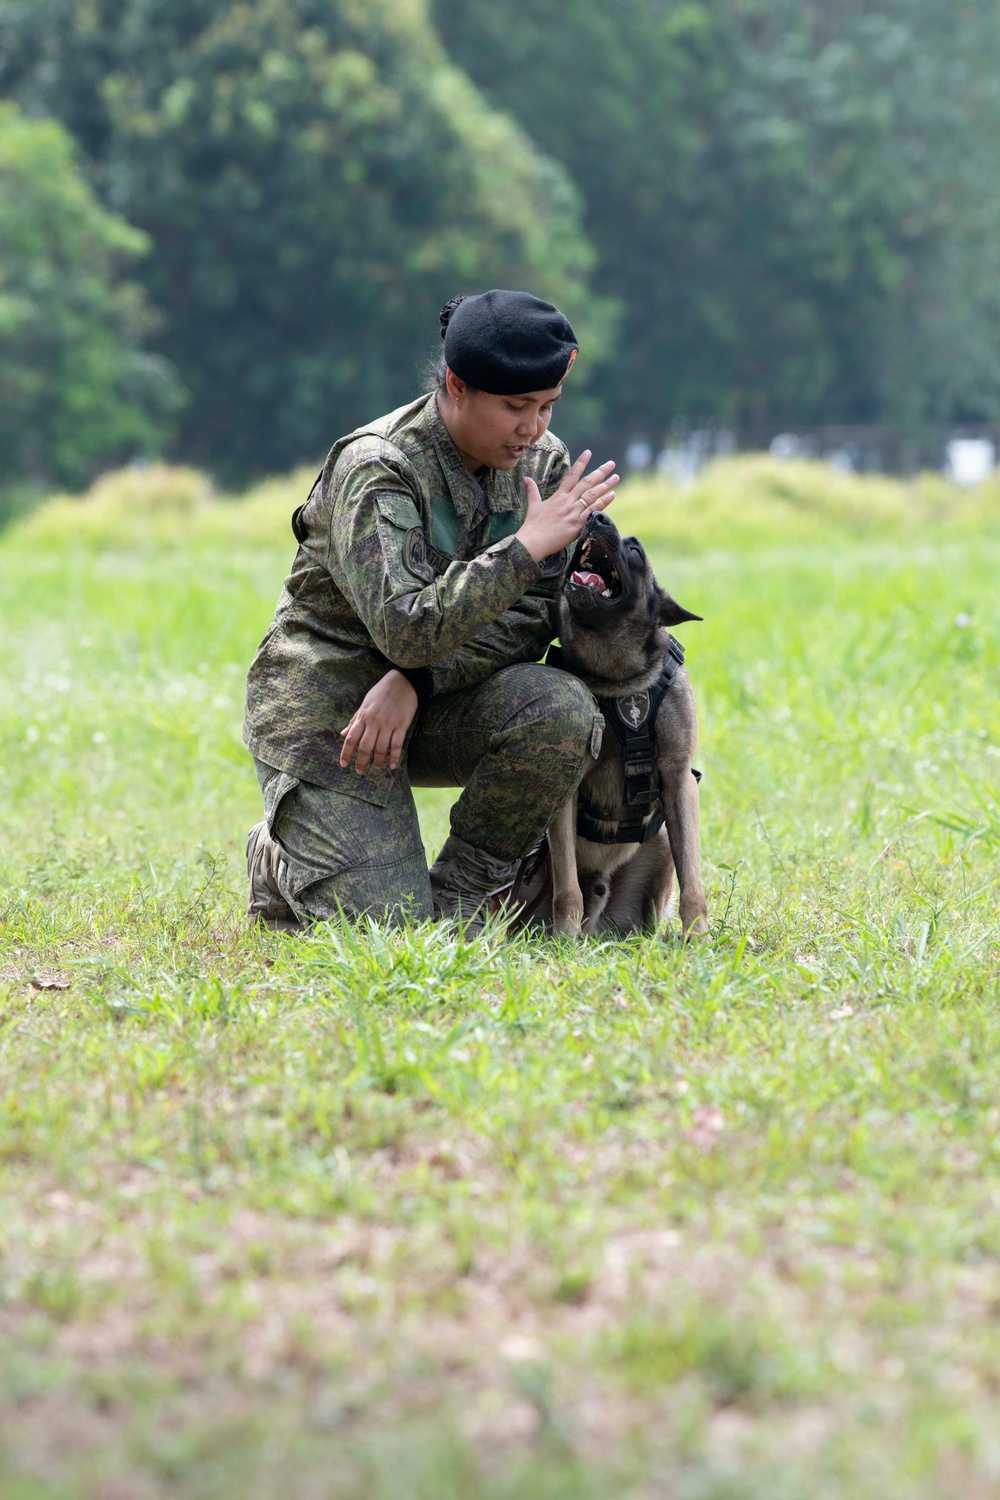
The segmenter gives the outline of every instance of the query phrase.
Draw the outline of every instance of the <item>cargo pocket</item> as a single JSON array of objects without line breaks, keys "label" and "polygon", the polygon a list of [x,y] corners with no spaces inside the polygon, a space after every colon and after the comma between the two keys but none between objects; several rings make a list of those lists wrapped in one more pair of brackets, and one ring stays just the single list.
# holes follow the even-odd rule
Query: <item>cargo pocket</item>
[{"label": "cargo pocket", "polygon": [[334,785],[330,790],[333,795],[361,801],[377,807],[385,807],[391,797],[393,789],[405,763],[405,751],[399,770],[391,772],[386,764],[381,770],[375,769],[370,765],[364,776],[359,776],[351,766],[345,770],[338,765],[333,770]]},{"label": "cargo pocket", "polygon": [[265,817],[269,831],[282,846],[285,867],[280,883],[281,892],[294,908],[299,894],[319,881],[325,880],[356,863],[364,843],[352,835],[351,820],[337,806],[337,796],[288,773],[275,770],[262,784]]},{"label": "cargo pocket", "polygon": [[262,781],[265,818],[269,833],[274,834],[274,823],[277,812],[285,796],[299,785],[299,778],[273,768],[272,774]]}]

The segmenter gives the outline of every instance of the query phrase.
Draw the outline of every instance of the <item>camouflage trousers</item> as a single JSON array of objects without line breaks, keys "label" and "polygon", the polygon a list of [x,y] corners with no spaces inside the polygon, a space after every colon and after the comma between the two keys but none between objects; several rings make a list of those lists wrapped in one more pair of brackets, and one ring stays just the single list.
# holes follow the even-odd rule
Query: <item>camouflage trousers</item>
[{"label": "camouflage trousers", "polygon": [[433,915],[428,872],[411,786],[460,786],[464,789],[451,811],[451,829],[458,836],[497,859],[513,862],[528,853],[599,753],[604,723],[592,695],[576,678],[546,666],[529,664],[506,667],[475,687],[431,700],[416,716],[398,772],[358,779],[357,794],[323,788],[255,760],[268,826],[285,850],[288,871],[282,893],[297,916],[306,921],[334,917],[341,908],[350,915],[406,912],[416,921]]}]

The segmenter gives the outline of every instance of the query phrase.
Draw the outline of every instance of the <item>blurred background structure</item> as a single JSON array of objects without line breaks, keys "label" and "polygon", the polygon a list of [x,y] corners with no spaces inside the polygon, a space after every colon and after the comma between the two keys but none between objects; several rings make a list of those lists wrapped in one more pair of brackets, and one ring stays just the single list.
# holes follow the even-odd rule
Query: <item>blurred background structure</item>
[{"label": "blurred background structure", "polygon": [[786,457],[826,456],[840,469],[909,471],[931,465],[972,483],[993,468],[1000,420],[1000,10],[976,0],[559,0],[0,0],[0,471],[8,488],[81,487],[108,464],[165,456],[204,467],[226,486],[319,459],[335,436],[418,393],[434,347],[437,309],[449,296],[494,285],[526,287],[560,302],[576,324],[584,349],[558,429],[572,443],[609,444],[630,467],[689,477],[713,454],[758,447]]}]

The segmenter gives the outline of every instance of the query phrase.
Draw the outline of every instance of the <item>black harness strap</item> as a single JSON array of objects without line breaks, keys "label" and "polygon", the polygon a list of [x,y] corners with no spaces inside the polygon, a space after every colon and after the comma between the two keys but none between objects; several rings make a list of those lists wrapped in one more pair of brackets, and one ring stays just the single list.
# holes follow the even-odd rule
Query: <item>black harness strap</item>
[{"label": "black harness strap", "polygon": [[578,835],[593,842],[604,844],[644,843],[654,837],[664,825],[665,820],[662,807],[657,808],[646,822],[642,821],[645,815],[619,822],[609,830],[605,823],[598,823],[590,816],[582,805],[578,805],[576,829]]},{"label": "black harness strap", "polygon": [[[652,839],[665,824],[657,774],[655,732],[658,710],[685,659],[684,647],[672,636],[662,672],[651,688],[625,697],[598,697],[597,702],[608,728],[614,731],[622,750],[627,804],[631,814],[608,830],[606,818],[598,822],[582,803],[578,807],[577,834],[592,841],[605,844],[644,843]],[[547,658],[549,664],[562,667],[561,652],[552,647]],[[701,772],[693,770],[692,774],[700,781]]]},{"label": "black harness strap", "polygon": [[672,637],[660,677],[650,689],[624,697],[599,697],[597,701],[606,723],[614,731],[622,749],[626,782],[626,800],[629,806],[658,802],[659,792],[656,776],[655,737],[656,718],[661,703],[674,682],[685,657],[684,647]]}]

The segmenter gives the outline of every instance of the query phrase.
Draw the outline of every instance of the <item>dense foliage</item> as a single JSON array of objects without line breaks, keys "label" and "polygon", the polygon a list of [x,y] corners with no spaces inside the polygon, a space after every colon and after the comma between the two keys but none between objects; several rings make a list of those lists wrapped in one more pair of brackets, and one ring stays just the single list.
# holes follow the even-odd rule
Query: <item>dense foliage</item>
[{"label": "dense foliage", "polygon": [[322,453],[335,436],[417,392],[419,366],[434,349],[437,308],[456,292],[496,284],[527,285],[557,297],[585,327],[593,325],[581,292],[588,251],[578,231],[576,196],[562,169],[540,156],[513,123],[489,110],[463,74],[449,64],[419,6],[384,0],[118,0],[1,0],[0,15],[1,86],[33,109],[57,115],[75,132],[104,200],[153,240],[145,280],[165,320],[158,345],[179,370],[192,398],[181,421],[180,450],[230,475],[282,467]]},{"label": "dense foliage", "polygon": [[455,291],[523,285],[562,301],[584,338],[584,356],[559,425],[568,437],[665,433],[674,418],[722,417],[766,437],[782,424],[885,421],[914,430],[926,422],[993,419],[1000,415],[1000,206],[1000,12],[978,0],[619,0],[246,0],[0,0],[0,90],[32,114],[56,116],[70,129],[103,207],[148,235],[152,252],[136,271],[162,320],[153,347],[175,367],[188,394],[174,450],[230,479],[315,458],[345,428],[410,397],[435,343],[435,310]]},{"label": "dense foliage", "polygon": [[79,484],[102,465],[153,448],[162,440],[174,393],[163,363],[142,352],[140,344],[151,320],[140,288],[126,277],[146,243],[142,234],[103,211],[76,166],[72,140],[58,123],[29,121],[11,104],[0,104],[0,474],[38,483]]},{"label": "dense foliage", "polygon": [[596,284],[620,297],[626,309],[620,360],[606,372],[603,394],[614,421],[662,431],[666,415],[722,414],[744,422],[927,420],[995,416],[1000,409],[1000,311],[997,294],[1000,157],[997,153],[1000,16],[980,0],[942,6],[938,0],[625,0],[611,8],[599,0],[433,0],[434,16],[450,50],[494,101],[512,111],[542,147],[565,164],[586,197],[586,229],[600,253]]}]

